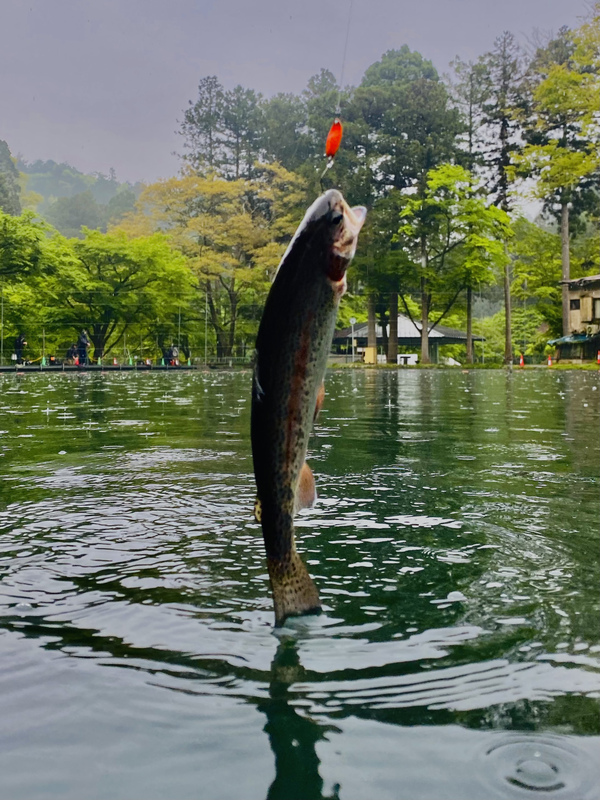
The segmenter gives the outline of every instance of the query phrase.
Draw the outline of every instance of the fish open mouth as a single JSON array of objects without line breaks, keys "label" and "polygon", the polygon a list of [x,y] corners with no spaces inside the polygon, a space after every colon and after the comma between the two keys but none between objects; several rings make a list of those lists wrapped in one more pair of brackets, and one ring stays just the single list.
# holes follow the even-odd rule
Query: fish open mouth
[{"label": "fish open mouth", "polygon": [[344,281],[346,270],[355,253],[358,235],[366,218],[366,208],[362,206],[350,207],[342,200],[339,217],[338,229],[334,237],[331,257],[327,272],[329,278],[335,285]]}]

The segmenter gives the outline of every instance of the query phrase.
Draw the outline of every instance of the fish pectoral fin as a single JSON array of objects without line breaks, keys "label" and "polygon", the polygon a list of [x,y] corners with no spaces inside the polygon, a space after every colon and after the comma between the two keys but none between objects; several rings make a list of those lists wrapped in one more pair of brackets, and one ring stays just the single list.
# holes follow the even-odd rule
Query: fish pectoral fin
[{"label": "fish pectoral fin", "polygon": [[314,414],[313,418],[313,422],[315,422],[322,408],[325,396],[325,391],[324,382],[322,382],[319,388],[317,396]]},{"label": "fish pectoral fin", "polygon": [[254,505],[254,518],[257,523],[261,523],[262,517],[262,507],[260,499],[256,497]]},{"label": "fish pectoral fin", "polygon": [[296,490],[294,506],[294,514],[301,509],[312,507],[317,499],[317,495],[314,476],[311,469],[305,461],[300,472]]}]

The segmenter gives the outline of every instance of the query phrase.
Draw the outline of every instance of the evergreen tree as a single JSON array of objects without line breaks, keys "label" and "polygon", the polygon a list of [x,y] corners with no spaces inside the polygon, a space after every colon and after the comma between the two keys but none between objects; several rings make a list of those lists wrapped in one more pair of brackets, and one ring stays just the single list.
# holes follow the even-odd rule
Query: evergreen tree
[{"label": "evergreen tree", "polygon": [[291,94],[280,93],[269,99],[261,102],[263,117],[263,134],[262,149],[268,162],[276,161],[289,170],[297,170],[308,160],[311,150],[311,141],[307,128],[307,112],[305,99]]},{"label": "evergreen tree", "polygon": [[224,88],[215,76],[208,76],[200,80],[198,88],[198,99],[193,103],[189,100],[189,107],[185,110],[179,133],[184,137],[184,147],[187,151],[183,156],[184,160],[199,174],[220,170],[223,162],[223,119],[225,100]]},{"label": "evergreen tree", "polygon": [[[512,33],[505,31],[495,40],[493,49],[481,58],[489,91],[483,106],[484,133],[487,143],[483,153],[488,175],[488,192],[493,201],[499,208],[508,213],[512,206],[509,178],[509,171],[512,154],[518,150],[520,143],[520,124],[517,113],[523,104],[524,78],[526,67],[525,56]],[[504,269],[505,343],[504,363],[511,364],[513,359],[511,328],[510,262],[507,258]]]},{"label": "evergreen tree", "polygon": [[[364,203],[371,199],[373,209],[393,192],[415,192],[421,199],[425,196],[428,171],[437,165],[453,158],[456,138],[461,129],[459,114],[450,104],[448,92],[432,63],[404,45],[401,49],[388,51],[381,59],[366,70],[363,80],[348,102],[349,116],[354,125],[355,145],[359,153],[359,165],[363,173],[363,185],[371,186],[369,196],[359,198]],[[390,327],[398,326],[395,295],[412,272],[405,261],[393,255],[392,241],[397,231],[398,221],[384,213],[383,218],[388,219],[390,226],[386,231],[379,230],[375,239],[387,238],[388,265],[395,262],[399,271],[384,270],[388,296],[390,300]],[[370,283],[374,286],[377,282],[376,262],[371,258],[367,265]],[[372,258],[381,245],[367,249]],[[425,287],[420,287],[423,303],[427,301]],[[408,268],[408,274],[401,274]]]},{"label": "evergreen tree", "polygon": [[223,137],[223,172],[226,176],[236,180],[243,177],[249,179],[253,177],[255,164],[259,157],[262,143],[264,122],[262,109],[260,105],[260,96],[253,91],[238,85],[231,91],[224,92],[223,99],[222,133]]}]

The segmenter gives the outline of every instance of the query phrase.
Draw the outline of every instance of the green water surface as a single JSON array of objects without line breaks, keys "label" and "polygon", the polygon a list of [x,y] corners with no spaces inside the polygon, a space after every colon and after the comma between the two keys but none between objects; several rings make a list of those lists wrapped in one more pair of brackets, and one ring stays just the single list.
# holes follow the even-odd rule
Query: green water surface
[{"label": "green water surface", "polygon": [[600,392],[598,374],[590,372],[333,371],[326,379],[327,399],[313,435],[309,460],[317,477],[318,504],[298,516],[298,545],[320,590],[325,612],[275,630],[260,530],[252,518],[254,487],[249,441],[250,372],[0,375],[0,799],[127,800],[131,798],[414,800],[550,797],[595,800],[600,783],[599,468]]}]

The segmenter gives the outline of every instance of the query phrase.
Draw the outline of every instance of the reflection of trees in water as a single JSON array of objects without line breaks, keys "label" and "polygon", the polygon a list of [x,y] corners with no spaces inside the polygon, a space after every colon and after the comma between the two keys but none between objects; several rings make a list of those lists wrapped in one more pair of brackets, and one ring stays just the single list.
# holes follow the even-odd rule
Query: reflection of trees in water
[{"label": "reflection of trees in water", "polygon": [[319,773],[320,761],[316,753],[316,743],[326,738],[327,731],[338,731],[333,725],[321,725],[311,718],[300,715],[290,702],[289,688],[293,684],[304,677],[304,669],[300,663],[297,647],[293,640],[283,639],[279,645],[271,666],[271,678],[269,688],[269,699],[258,704],[259,710],[266,714],[267,720],[265,727],[275,759],[276,774],[267,794],[267,800],[338,800],[339,785],[335,785],[333,795],[323,797],[323,780]]}]

